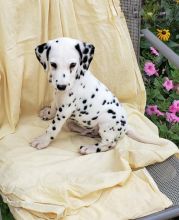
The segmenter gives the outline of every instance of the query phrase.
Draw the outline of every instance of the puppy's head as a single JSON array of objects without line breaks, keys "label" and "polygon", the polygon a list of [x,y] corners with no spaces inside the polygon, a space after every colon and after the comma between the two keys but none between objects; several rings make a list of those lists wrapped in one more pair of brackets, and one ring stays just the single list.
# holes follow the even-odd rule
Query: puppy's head
[{"label": "puppy's head", "polygon": [[35,51],[37,58],[42,65],[45,71],[49,72],[49,82],[53,85],[55,89],[62,90],[60,91],[66,90],[72,87],[75,81],[80,79],[80,77],[83,77],[85,73],[88,69],[93,57],[94,51],[94,47],[93,45],[69,38],[60,38],[51,40],[46,43],[40,45],[35,48]]}]

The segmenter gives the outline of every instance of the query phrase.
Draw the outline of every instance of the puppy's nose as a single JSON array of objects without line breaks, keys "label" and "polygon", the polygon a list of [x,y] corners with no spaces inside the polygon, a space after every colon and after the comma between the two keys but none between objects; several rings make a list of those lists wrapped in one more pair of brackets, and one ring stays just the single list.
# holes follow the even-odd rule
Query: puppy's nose
[{"label": "puppy's nose", "polygon": [[57,88],[60,90],[65,90],[66,89],[66,85],[59,85],[58,83]]}]

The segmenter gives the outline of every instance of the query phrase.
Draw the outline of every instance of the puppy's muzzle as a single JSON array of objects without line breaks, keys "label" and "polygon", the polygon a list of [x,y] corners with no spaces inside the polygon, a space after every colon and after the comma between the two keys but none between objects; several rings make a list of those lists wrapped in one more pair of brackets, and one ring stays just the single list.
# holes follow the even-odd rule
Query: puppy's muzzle
[{"label": "puppy's muzzle", "polygon": [[58,84],[57,86],[58,90],[65,90],[66,89],[66,85],[60,85]]}]

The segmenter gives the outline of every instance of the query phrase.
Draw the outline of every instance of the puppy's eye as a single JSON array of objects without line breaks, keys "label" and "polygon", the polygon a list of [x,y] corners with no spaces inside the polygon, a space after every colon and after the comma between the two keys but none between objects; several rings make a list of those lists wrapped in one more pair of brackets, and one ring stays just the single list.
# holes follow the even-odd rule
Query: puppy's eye
[{"label": "puppy's eye", "polygon": [[76,63],[71,63],[70,65],[70,69],[74,68],[76,65]]},{"label": "puppy's eye", "polygon": [[57,64],[53,62],[51,62],[50,64],[55,70],[57,68]]}]

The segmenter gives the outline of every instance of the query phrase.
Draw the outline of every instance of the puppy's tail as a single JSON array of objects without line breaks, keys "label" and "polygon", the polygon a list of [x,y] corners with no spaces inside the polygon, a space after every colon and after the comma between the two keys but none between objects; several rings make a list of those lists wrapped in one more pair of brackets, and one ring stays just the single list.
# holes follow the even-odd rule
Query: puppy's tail
[{"label": "puppy's tail", "polygon": [[[154,135],[153,139],[151,138],[147,138],[140,135],[133,129],[130,127],[129,127],[127,132],[126,135],[134,140],[138,141],[139,142],[149,144],[153,144],[157,145],[162,142],[161,141],[160,139],[155,136]],[[156,140],[158,139],[158,141]]]}]

